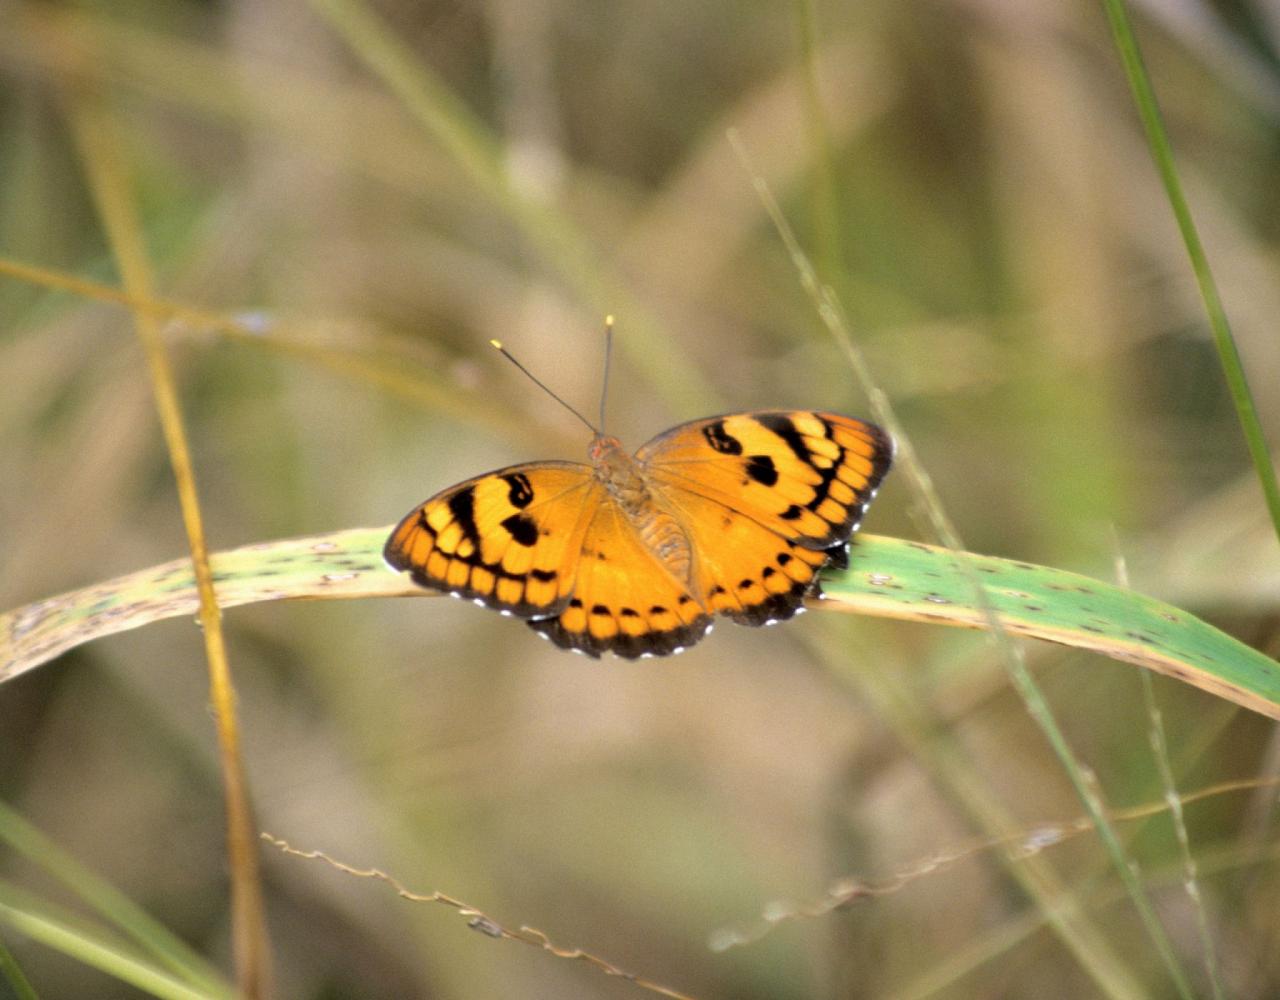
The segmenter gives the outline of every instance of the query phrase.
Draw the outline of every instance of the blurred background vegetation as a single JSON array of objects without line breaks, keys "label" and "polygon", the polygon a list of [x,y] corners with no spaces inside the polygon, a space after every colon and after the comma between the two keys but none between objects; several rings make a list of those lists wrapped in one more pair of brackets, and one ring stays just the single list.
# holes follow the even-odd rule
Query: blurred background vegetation
[{"label": "blurred background vegetation", "polygon": [[[138,200],[159,297],[243,322],[239,336],[191,322],[167,324],[212,548],[392,521],[437,489],[506,462],[584,455],[583,430],[486,346],[495,336],[589,414],[600,389],[602,316],[619,318],[610,428],[634,446],[673,423],[726,409],[789,406],[868,412],[725,137],[733,126],[833,288],[969,548],[1114,578],[1123,559],[1133,587],[1183,606],[1276,655],[1280,563],[1177,233],[1148,157],[1100,3],[987,0],[588,3],[584,0],[376,1],[372,9],[413,61],[403,88],[373,70],[344,3],[294,0],[40,4],[0,2],[0,256],[118,285],[68,107],[88,98],[105,110]],[[842,875],[878,882],[977,836],[1069,820],[1083,810],[984,638],[950,630],[816,614],[774,631],[725,628],[680,659],[637,664],[566,657],[515,623],[454,601],[379,601],[247,606],[226,616],[253,796],[263,829],[468,902],[699,998],[1092,996],[1121,981],[1152,997],[1174,995],[1159,958],[1093,836],[1040,855],[1095,947],[1072,947],[996,851],[722,954],[706,940],[777,899],[811,900]],[[171,621],[90,645],[0,689],[0,797],[224,969],[229,949],[222,803],[202,647],[191,621]],[[0,609],[177,557],[187,548],[141,350],[126,310],[3,278],[0,300]],[[1134,12],[1184,176],[1271,441],[1280,441],[1280,13],[1264,0],[1142,2]],[[268,851],[264,877],[281,997],[634,997],[637,986],[471,931],[444,907],[405,904],[384,887]],[[1276,794],[1273,790],[1218,795],[1186,809],[1201,902],[1188,900],[1169,816],[1121,827],[1176,951],[1198,993],[1211,990],[1197,920],[1208,922],[1221,985],[1237,998],[1280,994]],[[1093,655],[1033,644],[1027,655],[1075,749],[1117,808],[1163,796],[1137,670]],[[1181,790],[1280,771],[1275,724],[1163,677],[1153,678]],[[138,995],[116,981],[0,927],[0,938],[44,997]],[[913,496],[892,476],[866,523],[870,532],[925,538]],[[0,875],[56,901],[72,900],[27,863],[0,849]]]}]

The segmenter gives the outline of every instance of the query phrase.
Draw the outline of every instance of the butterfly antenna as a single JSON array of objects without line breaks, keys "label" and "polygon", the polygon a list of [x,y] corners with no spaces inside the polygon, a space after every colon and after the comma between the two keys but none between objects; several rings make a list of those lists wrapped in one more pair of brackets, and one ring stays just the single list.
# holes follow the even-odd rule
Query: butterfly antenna
[{"label": "butterfly antenna", "polygon": [[609,379],[613,337],[614,319],[613,315],[607,315],[605,321],[605,329],[606,337],[604,370],[599,413],[599,433],[603,436],[606,423],[606,402]]},{"label": "butterfly antenna", "polygon": [[600,433],[582,414],[564,400],[533,374],[504,347],[497,339],[490,341],[491,345],[522,372],[549,395],[563,406],[595,434]]}]

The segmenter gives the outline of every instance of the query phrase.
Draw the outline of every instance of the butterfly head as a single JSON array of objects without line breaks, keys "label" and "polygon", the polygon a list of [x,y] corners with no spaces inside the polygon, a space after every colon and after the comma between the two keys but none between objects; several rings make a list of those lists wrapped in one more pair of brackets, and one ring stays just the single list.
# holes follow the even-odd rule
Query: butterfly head
[{"label": "butterfly head", "polygon": [[633,464],[631,457],[626,451],[618,438],[597,432],[593,438],[588,451],[590,460],[595,467],[607,469],[629,467]]}]

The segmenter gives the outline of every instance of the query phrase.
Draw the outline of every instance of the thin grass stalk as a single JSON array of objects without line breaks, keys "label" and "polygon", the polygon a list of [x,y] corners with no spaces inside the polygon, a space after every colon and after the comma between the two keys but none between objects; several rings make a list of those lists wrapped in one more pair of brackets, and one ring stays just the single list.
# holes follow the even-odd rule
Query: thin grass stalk
[{"label": "thin grass stalk", "polygon": [[1162,716],[1156,700],[1153,681],[1148,671],[1139,671],[1143,701],[1149,720],[1149,740],[1170,809],[1171,819],[1175,830],[1183,872],[1183,886],[1196,917],[1196,923],[1205,969],[1215,1000],[1224,1000],[1224,993],[1216,951],[1200,886],[1197,863],[1191,851],[1189,834],[1186,826],[1182,798],[1178,793],[1169,756]]},{"label": "thin grass stalk", "polygon": [[[271,960],[264,915],[257,843],[240,748],[235,697],[209,562],[193,469],[172,372],[159,325],[147,311],[134,312],[135,327],[145,353],[159,417],[174,476],[200,598],[199,617],[209,670],[211,699],[215,714],[227,814],[228,857],[231,877],[232,939],[240,994],[254,1000],[271,995]],[[152,298],[153,280],[128,176],[108,113],[97,101],[74,88],[67,89],[69,117],[91,190],[127,293],[135,298]]]},{"label": "thin grass stalk", "polygon": [[806,125],[808,129],[813,167],[812,215],[814,236],[818,250],[818,272],[824,283],[832,284],[846,271],[839,234],[840,206],[833,152],[819,85],[817,63],[817,17],[814,0],[794,0],[804,96]]},{"label": "thin grass stalk", "polygon": [[682,348],[647,312],[626,287],[602,266],[600,250],[550,204],[527,196],[513,185],[498,142],[464,103],[420,59],[367,3],[357,0],[310,0],[310,5],[329,24],[353,52],[402,103],[407,111],[446,151],[482,193],[524,233],[546,261],[604,314],[619,314],[632,334],[621,342],[631,361],[679,408],[699,409],[714,404],[716,393],[687,361]]},{"label": "thin grass stalk", "polygon": [[[1192,853],[1184,812],[1184,800],[1177,790],[1162,714],[1157,703],[1153,681],[1148,671],[1139,671],[1143,703],[1148,719],[1148,738],[1157,767],[1159,778],[1175,831],[1183,872],[1183,886],[1195,914],[1205,969],[1215,1000],[1223,1000],[1224,995],[1216,952],[1200,887],[1196,861]],[[1129,589],[1127,561],[1117,553],[1116,562],[1116,576],[1118,584]]]},{"label": "thin grass stalk", "polygon": [[1123,0],[1102,0],[1143,126],[1149,148],[1183,240],[1206,311],[1223,371],[1276,534],[1280,540],[1280,486],[1239,354],[1218,288],[1183,191],[1169,140],[1149,76]]},{"label": "thin grass stalk", "polygon": [[441,382],[428,382],[406,370],[404,363],[362,356],[317,345],[304,326],[273,322],[267,331],[234,315],[210,312],[163,298],[135,296],[108,284],[0,257],[0,273],[47,289],[62,291],[93,301],[124,306],[137,313],[183,325],[191,330],[213,332],[253,349],[312,363],[338,376],[364,386],[373,385],[397,397],[434,411],[469,402],[468,418],[508,436],[520,430],[522,426],[492,405],[478,406],[458,390]]},{"label": "thin grass stalk", "polygon": [[[958,803],[957,809],[973,824],[1007,841],[1016,824],[968,762],[952,735],[934,730],[915,699],[892,670],[874,668],[849,671],[848,683],[858,685],[880,718],[886,719],[899,740],[936,779],[939,786]],[[1041,914],[1040,925],[1046,923],[1098,988],[1099,995],[1119,1000],[1137,1000],[1145,995],[1136,977],[1102,935],[1088,923],[1087,915],[1071,901],[1073,892],[1046,858],[1009,850],[1002,855],[1008,872]],[[835,648],[814,647],[823,662],[843,663]]]},{"label": "thin grass stalk", "polygon": [[897,444],[899,460],[922,505],[938,538],[955,556],[957,567],[971,582],[976,605],[984,614],[991,634],[1013,684],[1033,719],[1037,722],[1085,806],[1180,997],[1192,1000],[1190,985],[1170,941],[1151,904],[1090,779],[1072,751],[1045,698],[1028,669],[1022,648],[1005,630],[977,573],[968,562],[960,535],[945,512],[931,480],[923,468],[887,396],[874,379],[866,360],[852,340],[837,297],[829,286],[823,285],[763,178],[755,172],[735,133],[729,135],[801,278],[801,282],[869,398],[874,415],[884,425]]},{"label": "thin grass stalk", "polygon": [[[986,931],[937,964],[921,972],[919,977],[891,994],[892,1000],[926,1000],[939,994],[953,995],[956,986],[963,978],[1043,929],[1047,921],[1043,914],[1029,913],[1011,918]],[[1237,874],[1250,866],[1268,866],[1280,859],[1280,844],[1259,844],[1242,851],[1237,844],[1208,850],[1202,854],[1202,870],[1209,875]],[[1104,886],[1092,883],[1073,887],[1067,905],[1079,909],[1098,910],[1124,899],[1120,887]],[[1184,875],[1180,869],[1152,872],[1152,883],[1158,887],[1171,889]],[[1183,803],[1191,802],[1191,796],[1186,796]]]}]

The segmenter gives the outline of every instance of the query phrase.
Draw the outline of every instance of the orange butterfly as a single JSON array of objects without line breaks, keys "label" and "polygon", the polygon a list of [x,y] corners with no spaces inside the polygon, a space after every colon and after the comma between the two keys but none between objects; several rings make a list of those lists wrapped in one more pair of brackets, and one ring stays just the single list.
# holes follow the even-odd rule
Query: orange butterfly
[{"label": "orange butterfly", "polygon": [[605,650],[627,658],[678,653],[709,634],[716,613],[748,626],[772,624],[801,612],[806,596],[819,594],[818,573],[828,565],[847,567],[848,542],[891,463],[893,447],[888,435],[872,424],[832,413],[774,410],[711,417],[680,425],[654,438],[631,457],[617,439],[596,430],[589,451],[591,465],[556,460],[521,464],[487,473],[442,491],[410,512],[391,533],[383,554],[393,569],[408,571],[415,582],[519,617],[556,644],[597,658]]}]

